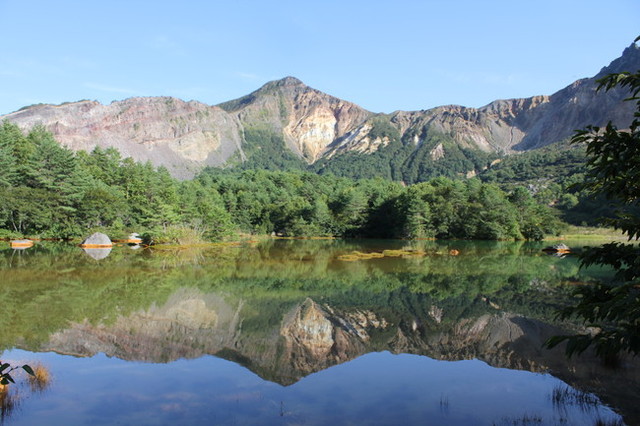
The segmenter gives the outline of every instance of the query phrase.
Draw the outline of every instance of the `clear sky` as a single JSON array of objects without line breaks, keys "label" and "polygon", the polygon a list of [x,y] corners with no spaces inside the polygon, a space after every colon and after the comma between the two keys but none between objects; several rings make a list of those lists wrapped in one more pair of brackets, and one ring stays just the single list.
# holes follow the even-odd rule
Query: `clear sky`
[{"label": "clear sky", "polygon": [[74,0],[0,0],[0,115],[27,105],[93,99],[106,103],[134,96],[171,96],[214,104],[246,95],[268,81],[291,75],[319,90],[356,103],[375,112],[425,109],[444,104],[459,104],[476,108],[497,99],[551,94],[579,78],[592,76],[618,56],[640,33],[640,0],[426,0],[364,1],[336,0],[260,1]]}]

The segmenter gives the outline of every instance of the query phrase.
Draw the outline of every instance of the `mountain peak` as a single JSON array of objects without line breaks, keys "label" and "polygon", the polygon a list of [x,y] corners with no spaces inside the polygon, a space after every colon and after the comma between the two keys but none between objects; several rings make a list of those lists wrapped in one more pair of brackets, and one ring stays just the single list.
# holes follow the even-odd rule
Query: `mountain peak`
[{"label": "mountain peak", "polygon": [[636,72],[640,67],[640,48],[634,41],[631,45],[625,48],[621,56],[613,61],[599,72],[596,78],[600,78],[612,73],[629,72]]},{"label": "mountain peak", "polygon": [[288,76],[281,79],[270,81],[266,83],[258,89],[246,96],[219,104],[217,106],[229,112],[236,111],[253,102],[260,98],[261,96],[271,94],[287,89],[286,91],[296,91],[296,89],[310,89],[300,80],[292,76]]},{"label": "mountain peak", "polygon": [[276,81],[278,85],[284,86],[301,85],[305,85],[302,81],[295,77],[291,76],[287,76],[277,81]]},{"label": "mountain peak", "polygon": [[306,88],[307,86],[300,80],[295,77],[288,76],[281,79],[268,82],[256,91],[259,92],[267,91],[281,88]]}]

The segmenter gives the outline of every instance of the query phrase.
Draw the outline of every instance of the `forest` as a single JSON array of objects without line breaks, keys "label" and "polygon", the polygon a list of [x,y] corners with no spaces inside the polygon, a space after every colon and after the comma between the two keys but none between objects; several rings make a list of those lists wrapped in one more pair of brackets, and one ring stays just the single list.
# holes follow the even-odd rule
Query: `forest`
[{"label": "forest", "polygon": [[[74,152],[59,145],[51,134],[39,126],[25,134],[15,125],[6,121],[0,125],[0,238],[31,237],[59,239],[79,238],[95,231],[103,231],[115,238],[133,231],[152,237],[155,242],[183,242],[190,239],[215,241],[233,238],[239,234],[271,235],[301,237],[436,238],[503,240],[524,239],[539,240],[546,235],[559,233],[564,225],[563,216],[580,204],[579,194],[567,192],[572,179],[570,176],[531,186],[517,180],[530,168],[559,161],[579,168],[580,151],[567,149],[506,158],[502,163],[475,178],[439,176],[411,184],[382,177],[357,179],[300,170],[271,170],[236,167],[227,169],[207,168],[192,180],[180,181],[173,178],[165,168],[124,158],[113,148]],[[259,140],[260,133],[251,136]]]}]

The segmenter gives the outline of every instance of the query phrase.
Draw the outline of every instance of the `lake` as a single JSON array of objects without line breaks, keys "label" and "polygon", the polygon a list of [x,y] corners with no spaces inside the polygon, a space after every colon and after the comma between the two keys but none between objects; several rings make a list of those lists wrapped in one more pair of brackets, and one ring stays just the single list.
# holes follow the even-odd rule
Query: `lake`
[{"label": "lake", "polygon": [[109,251],[88,252],[71,245],[41,242],[26,250],[0,249],[0,289],[4,307],[0,340],[3,362],[36,366],[46,373],[40,381],[28,381],[23,374],[0,398],[0,415],[4,424],[93,425],[219,424],[230,425],[396,425],[593,425],[640,424],[640,370],[636,359],[623,359],[618,369],[606,369],[590,353],[567,361],[561,349],[547,350],[541,346],[548,337],[576,326],[555,320],[555,310],[570,300],[574,286],[611,276],[609,271],[597,269],[581,270],[575,257],[552,257],[541,252],[542,244],[524,242],[275,240],[229,246],[167,250],[149,250],[118,246]]}]

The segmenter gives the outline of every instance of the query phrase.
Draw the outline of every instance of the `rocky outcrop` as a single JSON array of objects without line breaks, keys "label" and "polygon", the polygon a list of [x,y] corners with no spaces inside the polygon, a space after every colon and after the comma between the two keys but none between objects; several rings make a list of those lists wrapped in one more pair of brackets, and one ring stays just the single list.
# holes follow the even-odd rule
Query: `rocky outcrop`
[{"label": "rocky outcrop", "polygon": [[95,232],[88,237],[82,242],[80,246],[86,248],[107,248],[112,247],[113,244],[110,238],[105,234],[99,232]]}]

